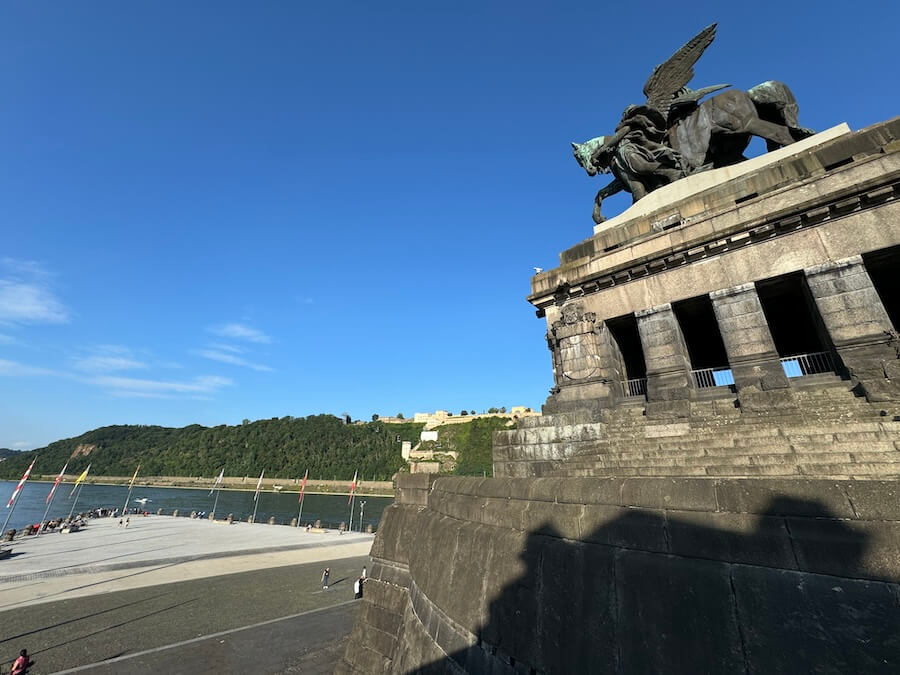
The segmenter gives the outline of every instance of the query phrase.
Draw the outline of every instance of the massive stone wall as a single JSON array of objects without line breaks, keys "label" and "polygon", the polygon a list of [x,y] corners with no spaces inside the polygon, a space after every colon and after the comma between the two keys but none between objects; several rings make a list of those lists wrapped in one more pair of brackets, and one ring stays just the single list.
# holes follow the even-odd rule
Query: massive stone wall
[{"label": "massive stone wall", "polygon": [[900,668],[900,490],[896,482],[758,479],[742,480],[623,478],[593,479],[440,479],[419,475],[400,477],[396,504],[386,511],[373,550],[372,574],[347,653],[337,672],[377,673],[438,672],[504,673],[895,672]]}]

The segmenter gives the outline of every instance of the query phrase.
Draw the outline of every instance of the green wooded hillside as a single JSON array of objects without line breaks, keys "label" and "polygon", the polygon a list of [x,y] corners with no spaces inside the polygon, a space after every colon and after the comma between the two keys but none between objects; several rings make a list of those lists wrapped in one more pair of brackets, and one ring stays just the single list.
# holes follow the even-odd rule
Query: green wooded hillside
[{"label": "green wooded hillside", "polygon": [[74,438],[57,441],[37,450],[17,453],[0,463],[0,479],[18,479],[36,454],[35,474],[56,474],[78,448],[78,456],[71,458],[67,474],[81,472],[91,462],[91,475],[128,476],[141,463],[141,475],[192,476],[214,476],[224,464],[227,476],[256,475],[264,469],[270,477],[291,478],[301,476],[308,467],[311,477],[319,479],[350,479],[358,468],[361,479],[387,480],[403,466],[400,439],[417,443],[423,424],[409,423],[400,424],[373,422],[362,424],[345,424],[333,415],[319,415],[303,418],[276,418],[233,426],[206,427],[193,425],[182,428],[134,425],[100,427]]},{"label": "green wooded hillside", "polygon": [[[179,428],[138,425],[104,426],[73,438],[56,441],[43,448],[27,452],[12,452],[6,460],[0,462],[0,479],[17,480],[36,455],[35,475],[55,475],[68,460],[68,475],[79,473],[90,463],[92,476],[130,476],[139,461],[142,476],[215,476],[224,464],[228,476],[254,476],[263,470],[272,478],[297,478],[309,469],[311,478],[349,480],[358,468],[360,479],[388,480],[406,464],[401,457],[401,441],[409,441],[415,446],[424,425],[420,423],[387,423],[376,421],[360,424],[346,424],[333,415],[319,415],[303,418],[276,418],[233,426],[206,427],[195,425]],[[439,434],[446,447],[460,453],[455,473],[466,475],[491,475],[491,433],[509,424],[505,418],[488,418],[439,427]]]}]

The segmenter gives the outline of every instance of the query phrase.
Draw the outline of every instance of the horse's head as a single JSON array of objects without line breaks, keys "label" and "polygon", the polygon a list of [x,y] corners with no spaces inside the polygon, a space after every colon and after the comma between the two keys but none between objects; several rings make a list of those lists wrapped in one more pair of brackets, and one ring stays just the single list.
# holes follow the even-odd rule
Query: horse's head
[{"label": "horse's head", "polygon": [[606,138],[605,136],[599,136],[580,144],[572,142],[573,154],[577,162],[586,172],[590,176],[595,176],[599,172],[609,172],[609,167],[597,166],[592,160],[592,156],[597,149],[604,145]]}]

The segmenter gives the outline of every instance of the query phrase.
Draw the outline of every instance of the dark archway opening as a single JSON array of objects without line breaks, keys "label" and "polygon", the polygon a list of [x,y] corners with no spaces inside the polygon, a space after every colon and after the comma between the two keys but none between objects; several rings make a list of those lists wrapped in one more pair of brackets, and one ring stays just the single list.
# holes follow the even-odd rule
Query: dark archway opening
[{"label": "dark archway opening", "polygon": [[875,288],[885,308],[895,330],[900,330],[900,245],[869,254],[863,255],[863,261]]},{"label": "dark archway opening", "polygon": [[673,311],[680,326],[687,348],[692,369],[728,368],[728,359],[710,296],[700,296],[672,304]]},{"label": "dark archway opening", "polygon": [[832,346],[803,273],[795,273],[755,283],[757,291],[778,355],[784,357],[830,351]]},{"label": "dark archway opening", "polygon": [[606,325],[621,356],[626,380],[646,377],[646,366],[635,314],[630,314],[605,321]]}]

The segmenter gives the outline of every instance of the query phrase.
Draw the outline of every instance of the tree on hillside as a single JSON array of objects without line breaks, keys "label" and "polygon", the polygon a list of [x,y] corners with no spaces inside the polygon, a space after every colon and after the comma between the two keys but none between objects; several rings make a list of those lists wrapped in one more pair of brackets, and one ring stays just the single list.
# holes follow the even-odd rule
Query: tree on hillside
[{"label": "tree on hillside", "polygon": [[401,412],[396,415],[397,419],[403,420],[404,418],[405,420],[403,413]]},{"label": "tree on hillside", "polygon": [[380,416],[376,413],[374,414],[373,414],[371,418],[372,422],[374,422],[378,421],[379,417]]}]

